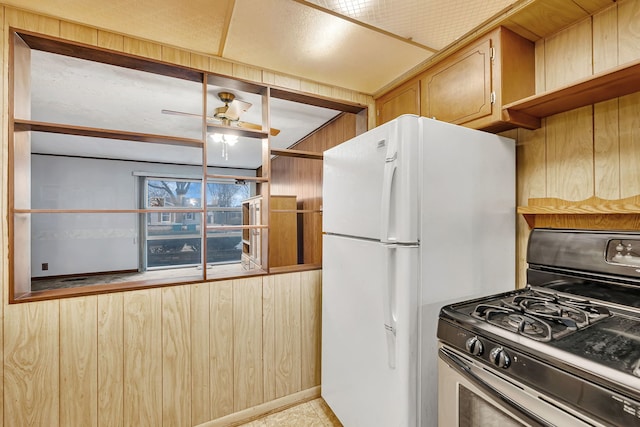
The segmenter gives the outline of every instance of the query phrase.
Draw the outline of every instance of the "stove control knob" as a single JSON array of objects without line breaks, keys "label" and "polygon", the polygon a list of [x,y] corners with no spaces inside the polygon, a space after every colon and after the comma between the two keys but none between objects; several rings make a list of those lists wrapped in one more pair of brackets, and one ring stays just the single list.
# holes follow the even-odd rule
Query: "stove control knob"
[{"label": "stove control knob", "polygon": [[500,347],[496,347],[491,350],[489,357],[492,363],[496,366],[502,368],[506,368],[510,366],[511,360],[507,353],[504,349]]},{"label": "stove control knob", "polygon": [[467,340],[465,346],[467,351],[472,354],[476,356],[478,356],[482,354],[484,350],[484,348],[482,343],[477,336],[475,336],[468,339]]}]

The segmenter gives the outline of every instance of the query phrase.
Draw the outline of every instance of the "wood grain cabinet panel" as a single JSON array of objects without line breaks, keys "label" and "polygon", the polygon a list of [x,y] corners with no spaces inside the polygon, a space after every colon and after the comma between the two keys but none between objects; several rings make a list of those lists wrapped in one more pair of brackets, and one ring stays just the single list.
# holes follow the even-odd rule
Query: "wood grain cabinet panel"
[{"label": "wood grain cabinet panel", "polygon": [[533,43],[503,27],[499,27],[453,54],[421,75],[420,81],[421,95],[421,115],[473,128],[496,132],[503,131],[516,126],[502,117],[502,105],[535,94],[535,47]]},{"label": "wood grain cabinet panel", "polygon": [[269,267],[275,267],[296,265],[298,262],[298,238],[297,215],[296,211],[297,207],[297,200],[296,196],[271,196],[270,200],[269,239]]},{"label": "wood grain cabinet panel", "polygon": [[386,94],[379,98],[376,102],[377,126],[394,119],[399,116],[405,114],[420,114],[420,80],[413,80]]},{"label": "wood grain cabinet panel", "polygon": [[492,83],[491,78],[492,68],[491,64],[492,60],[491,39],[485,39],[460,54],[455,60],[448,61],[429,72],[422,80],[424,110],[422,115],[444,121],[454,123],[463,123],[487,116],[492,114]]}]

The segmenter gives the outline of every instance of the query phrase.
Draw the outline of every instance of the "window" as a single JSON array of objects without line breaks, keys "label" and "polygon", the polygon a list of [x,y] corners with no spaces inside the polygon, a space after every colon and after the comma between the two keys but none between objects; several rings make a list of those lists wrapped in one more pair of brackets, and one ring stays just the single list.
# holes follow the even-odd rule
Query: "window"
[{"label": "window", "polygon": [[[188,283],[269,272],[269,245],[278,233],[271,233],[271,218],[295,216],[302,205],[294,186],[283,187],[294,204],[271,212],[270,181],[270,158],[292,155],[287,149],[341,113],[341,109],[363,110],[357,107],[307,97],[178,66],[174,66],[27,33],[14,33],[10,53],[11,121],[9,216],[11,302],[179,283]],[[299,246],[300,224],[279,244]],[[243,206],[249,200],[262,200],[249,219]],[[298,256],[281,264],[285,267],[301,262]],[[247,263],[249,246],[254,257]]]}]

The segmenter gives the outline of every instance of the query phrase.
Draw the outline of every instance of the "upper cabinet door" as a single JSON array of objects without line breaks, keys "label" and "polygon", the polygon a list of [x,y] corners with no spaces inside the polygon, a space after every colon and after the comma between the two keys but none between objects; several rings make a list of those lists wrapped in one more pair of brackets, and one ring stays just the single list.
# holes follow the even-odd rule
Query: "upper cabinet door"
[{"label": "upper cabinet door", "polygon": [[416,79],[411,81],[388,93],[376,100],[377,124],[378,125],[388,122],[403,114],[411,114],[420,115],[420,81]]},{"label": "upper cabinet door", "polygon": [[493,111],[493,102],[495,94],[493,96],[492,77],[493,68],[492,59],[492,40],[488,38],[459,52],[427,72],[422,79],[423,96],[422,115],[431,118],[452,123],[460,124],[491,115]]}]

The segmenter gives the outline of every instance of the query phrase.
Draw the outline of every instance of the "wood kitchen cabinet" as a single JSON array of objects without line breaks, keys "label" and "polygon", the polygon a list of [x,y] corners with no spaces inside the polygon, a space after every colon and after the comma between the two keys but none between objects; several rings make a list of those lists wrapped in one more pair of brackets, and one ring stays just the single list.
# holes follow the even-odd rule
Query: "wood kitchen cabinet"
[{"label": "wood kitchen cabinet", "polygon": [[502,105],[530,96],[535,93],[535,64],[534,43],[503,27],[499,27],[456,52],[426,71],[421,75],[419,85],[421,90],[420,115],[470,127],[495,132],[506,130],[516,126],[502,118]]},{"label": "wood kitchen cabinet", "polygon": [[[270,201],[269,232],[269,267],[276,267],[296,265],[298,260],[297,209],[296,196],[271,196]],[[264,227],[261,220],[263,202],[263,196],[255,196],[242,201],[243,225],[247,228],[243,229],[241,264],[245,270],[262,269],[262,231]]]},{"label": "wood kitchen cabinet", "polygon": [[413,114],[420,115],[420,80],[413,80],[384,95],[380,98],[376,100],[376,107],[377,125],[385,123],[403,114]]}]

